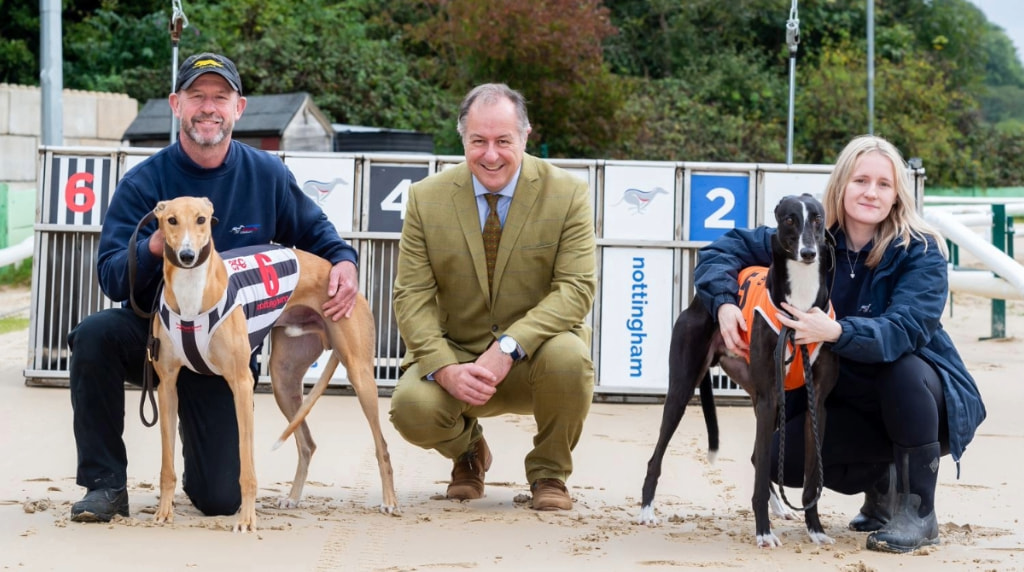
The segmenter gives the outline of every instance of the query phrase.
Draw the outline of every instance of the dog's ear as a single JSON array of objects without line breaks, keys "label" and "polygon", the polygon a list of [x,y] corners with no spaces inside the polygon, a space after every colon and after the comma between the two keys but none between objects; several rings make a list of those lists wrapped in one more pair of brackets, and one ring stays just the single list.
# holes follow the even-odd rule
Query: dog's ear
[{"label": "dog's ear", "polygon": [[831,231],[825,228],[824,233],[825,244],[827,245],[826,252],[829,262],[828,267],[831,271],[835,269],[835,249],[837,245],[837,241]]},{"label": "dog's ear", "polygon": [[211,220],[211,226],[218,224],[218,218],[212,214],[214,208],[212,202],[208,197],[202,197],[203,203],[211,209],[210,222]]}]

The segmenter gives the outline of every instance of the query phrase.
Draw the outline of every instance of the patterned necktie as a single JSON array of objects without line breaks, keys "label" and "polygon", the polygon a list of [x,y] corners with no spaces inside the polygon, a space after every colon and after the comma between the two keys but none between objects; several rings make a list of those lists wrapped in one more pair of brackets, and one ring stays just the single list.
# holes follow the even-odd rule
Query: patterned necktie
[{"label": "patterned necktie", "polygon": [[499,242],[500,242],[502,228],[497,211],[497,202],[499,197],[496,193],[486,192],[485,197],[489,205],[489,212],[484,225],[482,233],[483,241],[485,249],[489,288],[492,283]]}]

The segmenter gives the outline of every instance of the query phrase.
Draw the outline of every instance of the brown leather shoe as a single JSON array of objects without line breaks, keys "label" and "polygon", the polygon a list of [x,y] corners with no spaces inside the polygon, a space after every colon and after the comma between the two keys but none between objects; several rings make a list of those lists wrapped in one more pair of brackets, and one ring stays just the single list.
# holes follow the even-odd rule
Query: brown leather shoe
[{"label": "brown leather shoe", "polygon": [[484,488],[484,477],[492,462],[492,455],[485,440],[482,436],[468,451],[455,461],[451,475],[451,481],[447,489],[446,497],[454,499],[463,500],[479,499],[483,496]]},{"label": "brown leather shoe", "polygon": [[573,506],[573,502],[563,482],[557,479],[551,478],[543,478],[538,480],[530,487],[533,495],[532,508],[535,510],[570,510]]}]

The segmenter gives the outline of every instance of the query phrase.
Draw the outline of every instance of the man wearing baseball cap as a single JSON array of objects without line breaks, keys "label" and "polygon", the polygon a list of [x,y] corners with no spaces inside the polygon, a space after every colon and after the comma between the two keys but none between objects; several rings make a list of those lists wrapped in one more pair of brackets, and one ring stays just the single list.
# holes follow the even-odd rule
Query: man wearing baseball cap
[{"label": "man wearing baseball cap", "polygon": [[[203,53],[189,57],[179,69],[174,92],[169,95],[170,110],[181,120],[179,139],[127,172],[118,184],[102,227],[97,264],[100,286],[107,297],[123,305],[86,316],[70,333],[70,382],[74,432],[78,455],[77,483],[88,490],[84,498],[71,507],[72,522],[109,521],[117,515],[128,517],[127,454],[122,436],[125,419],[125,381],[142,385],[149,321],[135,315],[127,302],[131,288],[139,305],[148,311],[159,294],[164,242],[161,233],[153,223],[139,230],[136,252],[137,266],[134,283],[128,280],[128,243],[137,224],[161,201],[183,196],[204,196],[212,200],[219,222],[212,230],[216,247],[221,251],[272,242],[312,252],[333,263],[329,283],[324,285],[332,299],[324,305],[325,315],[335,320],[349,318],[358,292],[357,252],[342,238],[317,204],[303,193],[281,158],[231,139],[233,127],[246,108],[241,79],[234,63],[221,54]],[[232,393],[221,377],[201,375],[183,368],[177,381],[179,424],[184,460],[183,488],[195,507],[206,515],[231,515],[241,504],[238,430]],[[257,379],[256,350],[250,365]]]}]

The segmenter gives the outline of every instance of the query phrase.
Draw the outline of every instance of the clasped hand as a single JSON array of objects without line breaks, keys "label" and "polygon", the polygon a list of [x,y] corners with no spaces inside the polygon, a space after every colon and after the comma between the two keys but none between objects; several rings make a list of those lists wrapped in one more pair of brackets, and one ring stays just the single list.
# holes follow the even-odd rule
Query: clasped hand
[{"label": "clasped hand", "polygon": [[473,362],[446,366],[435,372],[434,378],[437,383],[455,398],[474,406],[481,406],[487,403],[497,390],[497,386],[504,380],[513,364],[511,357],[501,352],[495,342]]},{"label": "clasped hand", "polygon": [[781,305],[792,317],[792,319],[781,313],[777,314],[780,323],[794,331],[794,343],[802,345],[823,342],[836,342],[843,331],[841,325],[816,306],[805,312],[797,309],[784,301]]}]

